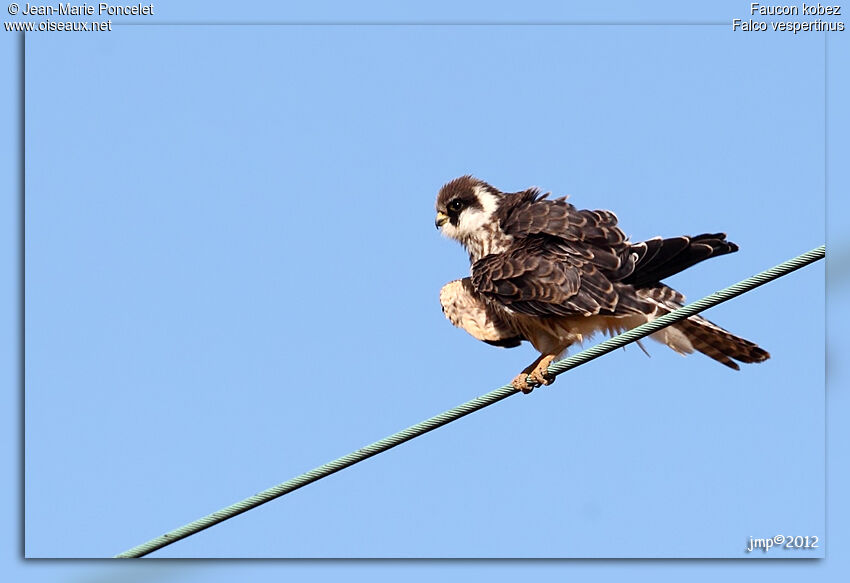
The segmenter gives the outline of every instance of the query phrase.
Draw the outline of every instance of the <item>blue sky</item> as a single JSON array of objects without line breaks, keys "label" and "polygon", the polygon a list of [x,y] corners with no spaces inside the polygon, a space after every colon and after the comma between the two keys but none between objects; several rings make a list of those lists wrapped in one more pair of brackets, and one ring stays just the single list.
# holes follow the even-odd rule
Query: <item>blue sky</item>
[{"label": "blue sky", "polygon": [[[477,342],[442,318],[436,296],[441,285],[469,272],[465,252],[433,229],[433,200],[442,182],[470,172],[508,191],[538,185],[584,208],[611,208],[632,240],[723,230],[740,250],[668,280],[693,300],[821,244],[841,215],[846,171],[834,162],[824,183],[824,36],[734,33],[727,26],[119,26],[108,35],[29,34],[26,44],[26,280],[25,509],[24,550],[30,558],[93,558],[110,556],[501,385],[536,356],[529,346],[503,351]],[[816,552],[771,551],[766,557],[831,557],[825,562],[775,563],[785,575],[812,568],[827,577],[840,556],[837,519],[825,524],[825,478],[846,480],[839,463],[824,464],[841,446],[823,433],[844,431],[825,414],[823,261],[708,312],[707,317],[769,349],[772,360],[735,373],[697,354],[685,359],[651,342],[649,359],[635,345],[563,375],[553,387],[513,398],[158,552],[158,557],[517,557],[745,558],[748,538],[790,534],[828,539]],[[601,14],[531,5],[527,16],[507,9],[368,13],[275,11],[257,5],[236,20],[376,20],[415,21],[630,20],[709,22],[746,16],[746,6],[723,2],[705,10],[659,3],[646,16],[618,4]],[[248,563],[144,566],[137,576],[187,580],[289,569],[318,578],[351,567],[364,577],[458,574],[493,566],[477,563]],[[499,568],[502,577],[527,568],[543,579],[581,568],[585,577],[616,573],[632,563],[518,563]],[[158,9],[161,21],[234,20],[225,10]],[[841,160],[847,116],[830,109],[829,160]],[[113,576],[119,567],[78,563],[66,569],[81,579]],[[17,562],[21,576],[49,578],[66,565]],[[692,563],[640,563],[640,568],[682,574]],[[832,68],[847,52],[842,34],[828,39]],[[831,74],[829,103],[841,103],[847,81]],[[714,563],[717,572],[739,568],[740,563]],[[847,398],[829,394],[830,413]]]}]

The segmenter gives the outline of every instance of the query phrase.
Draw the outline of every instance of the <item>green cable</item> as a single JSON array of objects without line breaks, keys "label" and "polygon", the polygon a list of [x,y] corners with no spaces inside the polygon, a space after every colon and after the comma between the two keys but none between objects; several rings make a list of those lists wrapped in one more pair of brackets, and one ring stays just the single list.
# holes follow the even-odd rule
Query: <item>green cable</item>
[{"label": "green cable", "polygon": [[[456,407],[307,472],[303,474],[123,552],[115,558],[136,558],[141,557],[268,502],[419,436],[518,393],[511,385],[506,385]],[[810,251],[674,311],[549,366],[549,372],[558,375],[660,330],[665,327],[740,295],[825,257],[825,245]]]}]

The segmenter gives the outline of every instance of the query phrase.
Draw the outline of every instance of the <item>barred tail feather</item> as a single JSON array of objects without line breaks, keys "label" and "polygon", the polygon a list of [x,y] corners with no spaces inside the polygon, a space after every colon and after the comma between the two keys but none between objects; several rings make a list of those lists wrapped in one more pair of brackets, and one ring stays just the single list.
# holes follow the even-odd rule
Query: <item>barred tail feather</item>
[{"label": "barred tail feather", "polygon": [[733,334],[699,316],[694,316],[672,326],[684,334],[690,342],[694,349],[719,362],[735,370],[739,370],[739,366],[734,360],[744,363],[752,363],[763,362],[770,357],[769,353],[754,343]]},{"label": "barred tail feather", "polygon": [[[746,363],[762,362],[770,358],[769,353],[754,343],[733,334],[701,316],[696,315],[661,330],[650,337],[665,344],[680,354],[688,354],[696,350],[732,369],[739,370],[739,366],[735,361]],[[682,306],[684,301],[684,295],[662,284],[655,287],[638,290],[638,296],[655,304],[657,316],[668,313]]]}]

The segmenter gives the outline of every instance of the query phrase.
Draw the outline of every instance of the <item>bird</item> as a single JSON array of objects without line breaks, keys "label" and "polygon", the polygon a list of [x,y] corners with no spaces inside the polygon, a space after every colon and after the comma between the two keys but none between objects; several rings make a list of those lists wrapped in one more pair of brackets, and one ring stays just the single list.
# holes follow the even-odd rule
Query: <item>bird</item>
[{"label": "bird", "polygon": [[[630,242],[618,225],[617,215],[608,210],[579,210],[563,197],[551,199],[536,186],[517,192],[504,192],[469,174],[445,183],[437,195],[435,225],[443,235],[459,242],[469,254],[470,276],[449,282],[440,291],[441,309],[450,322],[479,340],[495,346],[513,348],[527,340],[541,355],[511,381],[512,388],[526,393],[555,381],[547,367],[570,347],[597,333],[617,334],[681,308],[686,297],[661,281],[706,259],[739,251],[737,245],[727,240],[724,232]],[[738,363],[765,362],[771,355],[754,343],[733,334],[697,314],[650,335],[682,355],[698,351],[732,369],[739,370]]]}]

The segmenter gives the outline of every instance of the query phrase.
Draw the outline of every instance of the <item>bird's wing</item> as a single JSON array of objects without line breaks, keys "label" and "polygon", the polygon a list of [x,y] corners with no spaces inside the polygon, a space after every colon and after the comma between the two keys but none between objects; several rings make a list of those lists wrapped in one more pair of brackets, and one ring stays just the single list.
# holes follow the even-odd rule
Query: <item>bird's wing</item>
[{"label": "bird's wing", "polygon": [[491,306],[487,304],[483,297],[475,291],[469,277],[447,283],[440,291],[440,301],[444,313],[453,325],[463,329],[477,339],[495,345],[505,347],[514,347],[519,345],[524,338],[511,327],[509,323],[505,322]]},{"label": "bird's wing", "polygon": [[726,233],[716,233],[693,236],[685,236],[663,239],[659,237],[631,245],[629,250],[637,255],[634,271],[623,279],[623,283],[629,283],[638,288],[651,287],[663,280],[708,258],[735,252],[739,249],[736,244],[726,240]]},{"label": "bird's wing", "polygon": [[737,245],[727,241],[723,233],[650,240],[635,244],[630,243],[620,228],[615,214],[606,210],[579,210],[562,198],[550,201],[535,188],[520,192],[505,194],[497,212],[500,228],[515,241],[505,253],[484,257],[473,265],[473,285],[479,293],[517,312],[538,316],[567,315],[624,314],[652,310],[644,298],[635,293],[636,288],[656,286],[659,281],[710,257],[737,251]]},{"label": "bird's wing", "polygon": [[558,316],[608,314],[641,312],[652,307],[634,293],[631,286],[619,284],[620,272],[628,273],[633,267],[634,256],[628,255],[625,263],[615,250],[589,245],[580,245],[551,237],[540,236],[518,239],[505,253],[489,255],[474,263],[472,269],[472,281],[475,291],[515,312],[537,316]]},{"label": "bird's wing", "polygon": [[565,198],[550,200],[546,198],[548,194],[540,195],[538,189],[530,189],[525,191],[503,195],[503,200],[499,207],[497,217],[504,232],[511,236],[524,237],[544,234],[561,238],[567,241],[594,243],[598,245],[619,246],[625,242],[626,236],[617,225],[618,220],[615,214],[606,210],[580,210],[566,202]]}]

